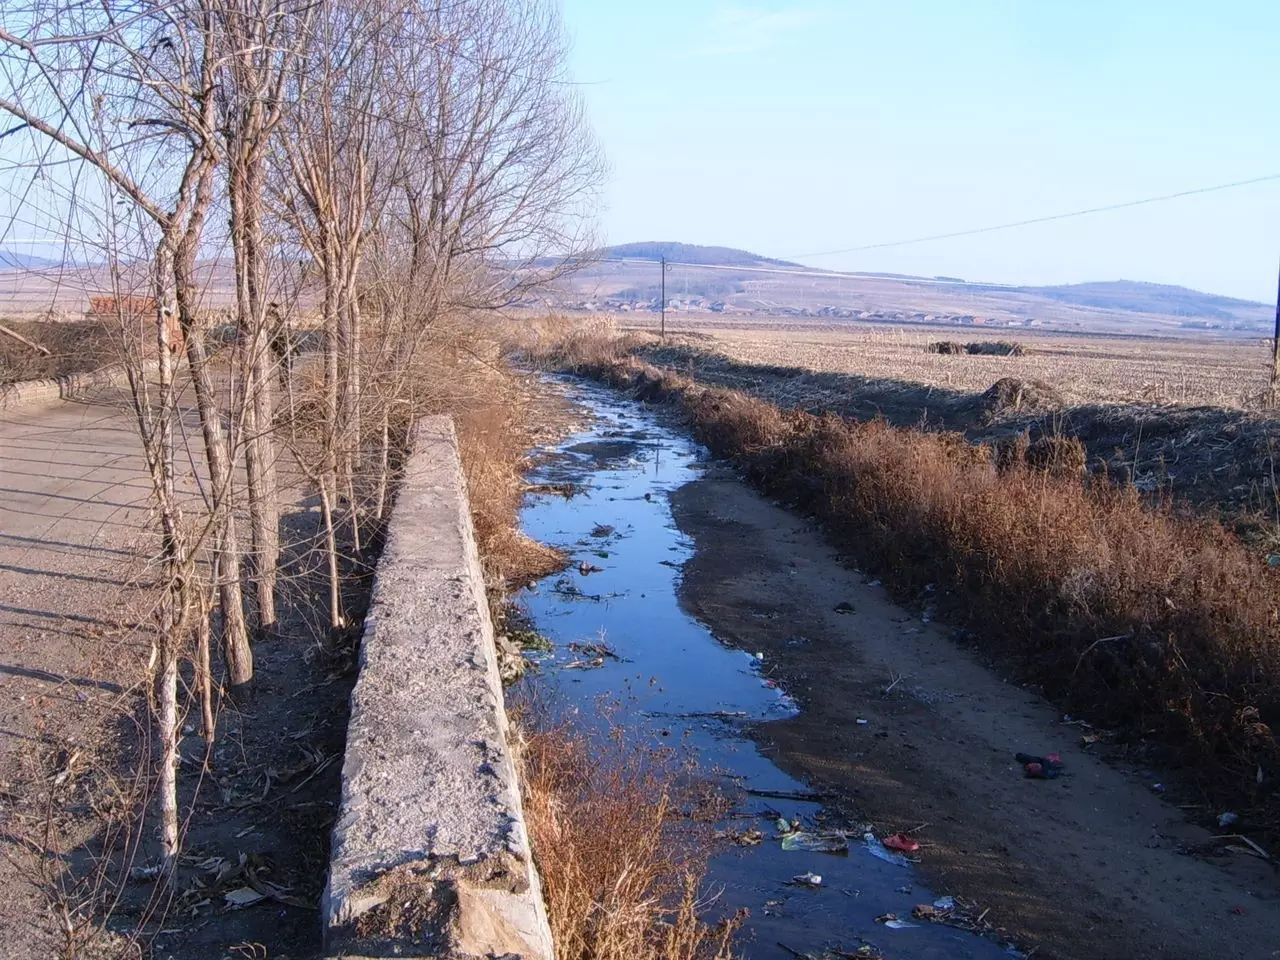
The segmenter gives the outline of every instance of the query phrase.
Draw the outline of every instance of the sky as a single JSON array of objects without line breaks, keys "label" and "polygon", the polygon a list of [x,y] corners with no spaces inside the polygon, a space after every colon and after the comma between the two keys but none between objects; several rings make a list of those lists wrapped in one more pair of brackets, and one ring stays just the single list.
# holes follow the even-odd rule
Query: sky
[{"label": "sky", "polygon": [[728,245],[829,269],[889,271],[1032,284],[1124,279],[1154,281],[1274,303],[1280,254],[1280,180],[1137,207],[975,236],[868,251],[812,255],[1062,213],[1280,173],[1280,4],[1270,0],[1153,0],[1045,2],[1038,0],[732,0],[560,0],[572,45],[571,72],[610,167],[599,224],[607,243],[659,240]]}]

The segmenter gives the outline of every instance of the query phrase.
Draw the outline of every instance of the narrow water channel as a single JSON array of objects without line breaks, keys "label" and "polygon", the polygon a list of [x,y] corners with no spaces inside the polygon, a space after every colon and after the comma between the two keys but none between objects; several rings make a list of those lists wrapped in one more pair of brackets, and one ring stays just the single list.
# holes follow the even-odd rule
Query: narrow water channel
[{"label": "narrow water channel", "polygon": [[[784,848],[775,825],[778,815],[829,835],[835,826],[820,804],[784,797],[809,791],[763,756],[748,735],[749,725],[789,716],[798,706],[761,673],[762,664],[755,653],[728,648],[682,608],[677,595],[682,566],[694,549],[673,521],[668,498],[672,491],[699,478],[707,452],[642,406],[595,385],[573,384],[574,397],[595,415],[590,427],[547,452],[533,479],[545,483],[574,483],[578,492],[570,500],[554,494],[531,495],[521,515],[526,534],[570,552],[570,568],[527,589],[520,598],[540,632],[552,640],[555,649],[541,657],[540,683],[554,686],[556,702],[591,717],[600,699],[615,699],[626,708],[612,720],[634,727],[635,734],[689,744],[703,770],[715,770],[750,791],[743,810],[757,818],[733,821],[736,829],[755,827],[765,834],[759,846],[730,847],[713,859],[708,879],[727,911],[749,910],[741,954],[754,960],[793,958],[799,954],[901,958],[1006,958],[1016,953],[998,943],[953,927],[912,918],[915,905],[941,902],[945,892],[922,887],[911,863],[862,834],[859,824],[839,824],[849,835],[847,853]],[[618,657],[584,669],[584,654],[569,645],[604,641]],[[816,885],[796,884],[795,878],[808,874],[822,878]]]}]

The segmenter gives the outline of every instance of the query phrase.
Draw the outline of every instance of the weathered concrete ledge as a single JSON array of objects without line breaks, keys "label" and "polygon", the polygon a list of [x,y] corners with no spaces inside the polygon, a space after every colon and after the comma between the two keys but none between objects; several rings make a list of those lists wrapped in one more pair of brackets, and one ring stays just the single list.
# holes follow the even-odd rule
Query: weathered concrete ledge
[{"label": "weathered concrete ledge", "polygon": [[[44,379],[21,381],[0,385],[0,410],[10,409],[75,397],[93,389],[127,382],[127,373],[124,364],[112,364],[93,371]],[[153,363],[148,365],[148,371],[154,367]]]},{"label": "weathered concrete ledge", "polygon": [[553,958],[553,947],[539,883],[530,855],[516,775],[508,745],[508,728],[492,630],[453,425],[447,417],[432,417],[418,425],[377,574],[361,647],[359,675],[352,695],[339,816],[334,828],[330,872],[321,908],[327,950],[331,957]]}]

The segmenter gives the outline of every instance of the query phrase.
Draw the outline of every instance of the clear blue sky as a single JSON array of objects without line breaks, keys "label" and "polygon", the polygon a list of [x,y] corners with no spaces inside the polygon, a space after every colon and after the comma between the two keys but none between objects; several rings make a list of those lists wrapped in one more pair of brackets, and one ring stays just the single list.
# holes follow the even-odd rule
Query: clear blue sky
[{"label": "clear blue sky", "polygon": [[[1045,2],[1038,0],[731,0],[562,0],[565,22],[573,41],[572,70],[612,169],[600,223],[608,241],[665,240],[732,245],[780,257],[985,226],[1280,172],[1280,4],[1272,0],[1153,0]],[[827,268],[898,271],[1023,284],[1126,278],[1171,283],[1272,302],[1280,253],[1280,180],[1244,188],[993,234],[862,253],[798,259]]]}]

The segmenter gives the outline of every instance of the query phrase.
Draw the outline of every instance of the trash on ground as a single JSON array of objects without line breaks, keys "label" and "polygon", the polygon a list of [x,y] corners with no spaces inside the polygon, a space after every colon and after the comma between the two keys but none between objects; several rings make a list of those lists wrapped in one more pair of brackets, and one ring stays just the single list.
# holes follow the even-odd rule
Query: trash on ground
[{"label": "trash on ground", "polygon": [[790,882],[793,885],[816,888],[821,886],[823,881],[822,876],[811,872],[808,872],[794,876]]},{"label": "trash on ground", "polygon": [[879,859],[901,866],[906,866],[911,862],[900,853],[888,850],[870,831],[864,835],[864,841],[869,852]]},{"label": "trash on ground", "polygon": [[866,725],[870,722],[867,719],[859,717],[860,718],[856,718],[855,723],[858,725]]},{"label": "trash on ground", "polygon": [[942,910],[955,910],[956,904],[954,897],[950,896],[945,896],[935,900],[932,905],[935,909]]},{"label": "trash on ground", "polygon": [[223,897],[230,906],[238,908],[251,906],[268,898],[265,895],[250,887],[246,886],[229,891]]},{"label": "trash on ground", "polygon": [[1051,753],[1042,757],[1018,752],[1015,756],[1015,761],[1023,766],[1025,777],[1035,779],[1055,779],[1063,773],[1064,767],[1059,754]]},{"label": "trash on ground", "polygon": [[855,612],[855,607],[850,603],[846,601],[842,601],[833,608],[836,613],[846,614]]},{"label": "trash on ground", "polygon": [[883,845],[890,850],[898,851],[904,853],[914,853],[919,851],[920,847],[919,842],[905,834],[901,833],[897,833],[886,837],[883,841]]},{"label": "trash on ground", "polygon": [[1156,793],[1161,794],[1165,792],[1166,788],[1164,784],[1159,782],[1151,785],[1151,790]]},{"label": "trash on ground", "polygon": [[1220,828],[1229,826],[1237,822],[1239,818],[1237,813],[1228,811],[1220,814],[1217,820],[1218,825]]}]

